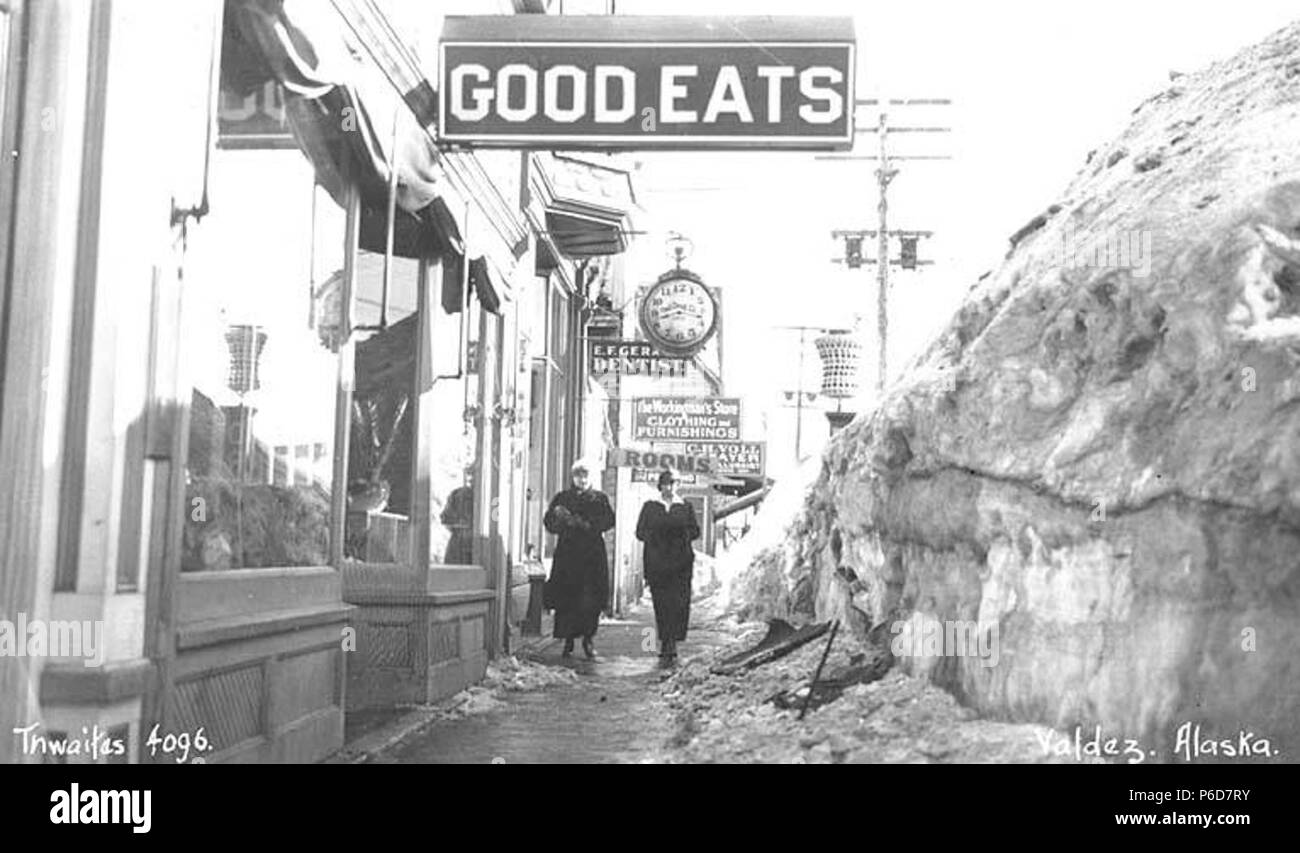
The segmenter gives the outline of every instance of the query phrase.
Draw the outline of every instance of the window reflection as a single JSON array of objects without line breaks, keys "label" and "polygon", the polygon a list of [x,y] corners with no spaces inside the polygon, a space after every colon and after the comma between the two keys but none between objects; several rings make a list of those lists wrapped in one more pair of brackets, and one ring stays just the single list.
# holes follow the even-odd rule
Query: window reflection
[{"label": "window reflection", "polygon": [[[430,430],[425,437],[430,443],[430,482],[431,498],[430,561],[435,564],[470,565],[475,563],[474,540],[477,501],[475,473],[478,461],[477,354],[477,329],[480,309],[476,301],[461,310],[470,312],[467,318],[460,313],[449,314],[440,309],[433,312],[431,336],[435,382],[423,398],[428,406]],[[454,279],[462,271],[453,261],[448,272]],[[459,349],[463,344],[467,351],[461,372]]]},{"label": "window reflection", "polygon": [[344,212],[315,186],[312,170],[299,152],[290,150],[216,151],[212,163],[213,210],[190,234],[186,256],[188,323],[185,353],[193,382],[182,568],[187,571],[258,567],[328,565],[338,356],[327,333],[329,314],[316,301],[320,269],[341,264],[344,230]]},{"label": "window reflection", "polygon": [[357,252],[354,310],[357,339],[349,448],[347,537],[344,556],[365,562],[411,562],[412,477],[414,470],[415,388],[419,349],[418,293],[421,261],[397,257],[389,259],[386,287],[384,254],[361,250]]}]

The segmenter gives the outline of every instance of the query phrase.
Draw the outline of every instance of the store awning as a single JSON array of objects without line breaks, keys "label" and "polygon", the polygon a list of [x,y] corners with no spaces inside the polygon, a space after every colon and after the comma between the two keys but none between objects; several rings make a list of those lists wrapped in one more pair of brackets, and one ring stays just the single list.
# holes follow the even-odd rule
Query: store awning
[{"label": "store awning", "polygon": [[627,236],[620,226],[578,217],[548,212],[547,218],[548,231],[558,249],[566,258],[577,259],[619,254],[627,249]]},{"label": "store awning", "polygon": [[488,260],[482,256],[474,259],[470,262],[470,272],[469,279],[471,288],[477,295],[484,310],[494,313],[499,314],[504,294],[502,287],[503,281],[492,274]]},{"label": "store awning", "polygon": [[[404,258],[444,257],[463,254],[465,249],[459,226],[447,205],[440,197],[415,214],[398,207],[395,212],[393,243],[393,256]],[[377,209],[370,203],[363,201],[358,240],[360,249],[382,255],[386,248],[386,207]]]},{"label": "store awning", "polygon": [[409,388],[415,366],[414,361],[418,348],[418,317],[412,314],[357,344],[355,356],[355,373],[354,395],[358,398],[365,398],[388,391]]},{"label": "store awning", "polygon": [[578,259],[618,254],[626,250],[632,227],[631,212],[636,205],[629,172],[599,162],[566,155],[550,155],[539,158],[546,195],[545,202],[548,234],[560,253],[571,259]]},{"label": "store awning", "polygon": [[349,176],[357,181],[364,197],[361,230],[362,248],[383,252],[386,236],[390,168],[396,170],[396,208],[402,213],[394,218],[394,251],[401,256],[414,257],[421,252],[454,250],[463,230],[451,207],[430,208],[443,194],[437,147],[385,74],[351,44],[356,40],[332,4],[301,0],[228,0],[244,40],[255,47],[270,74],[283,85],[287,116],[301,147],[312,162],[321,185],[342,205]]},{"label": "store awning", "polygon": [[[479,256],[469,260],[468,277],[462,267],[464,257],[456,257],[444,265],[440,303],[447,314],[458,313],[467,306],[471,295],[476,295],[485,311],[500,315],[503,302],[509,301],[510,295],[506,277],[500,274],[486,257]],[[464,289],[467,282],[468,290]]]}]

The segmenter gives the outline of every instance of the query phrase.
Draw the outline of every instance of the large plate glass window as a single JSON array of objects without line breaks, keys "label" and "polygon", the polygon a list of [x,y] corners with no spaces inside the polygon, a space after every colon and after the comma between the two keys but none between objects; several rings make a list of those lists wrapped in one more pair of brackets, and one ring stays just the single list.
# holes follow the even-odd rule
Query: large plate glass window
[{"label": "large plate glass window", "polygon": [[338,353],[337,324],[331,321],[338,299],[331,300],[330,271],[342,269],[345,213],[316,185],[312,167],[297,149],[218,149],[213,154],[210,177],[212,210],[189,234],[186,259],[187,327],[185,350],[192,389],[182,569],[188,571],[329,564]]}]

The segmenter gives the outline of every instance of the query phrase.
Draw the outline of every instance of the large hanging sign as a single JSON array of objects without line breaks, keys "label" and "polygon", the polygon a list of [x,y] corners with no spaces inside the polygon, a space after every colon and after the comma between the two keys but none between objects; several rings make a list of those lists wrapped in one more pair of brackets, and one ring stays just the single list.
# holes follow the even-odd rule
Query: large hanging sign
[{"label": "large hanging sign", "polygon": [[686,442],[695,441],[738,441],[740,437],[740,422],[741,406],[739,398],[702,397],[698,398],[674,397],[651,397],[633,399],[633,440]]},{"label": "large hanging sign", "polygon": [[589,366],[591,375],[598,380],[611,376],[681,377],[689,374],[690,358],[662,355],[649,342],[613,339],[607,340],[591,339]]},{"label": "large hanging sign", "polygon": [[647,450],[624,448],[616,448],[611,452],[609,462],[613,467],[628,467],[636,469],[652,470],[671,468],[684,474],[697,474],[708,475],[716,473],[715,462],[711,456],[673,453],[655,450]]},{"label": "large hanging sign", "polygon": [[679,268],[660,276],[642,298],[639,309],[639,322],[644,335],[657,351],[670,356],[686,357],[698,352],[716,331],[718,319],[718,306],[712,292],[695,273]]},{"label": "large hanging sign", "polygon": [[616,148],[848,150],[853,144],[854,62],[855,38],[851,18],[762,17],[746,18],[515,15],[446,17],[440,45],[439,138],[448,143],[519,148]]},{"label": "large hanging sign", "polygon": [[698,485],[722,484],[727,485],[742,485],[743,481],[736,480],[726,476],[727,472],[719,470],[717,458],[712,455],[667,452],[661,449],[615,448],[609,453],[608,464],[612,467],[623,467],[632,469],[631,482],[655,484],[661,471],[667,468],[674,469],[681,484]]},{"label": "large hanging sign", "polygon": [[693,441],[689,442],[655,442],[654,449],[694,456],[703,456],[712,459],[715,472],[723,475],[759,478],[765,476],[766,442],[758,441]]}]

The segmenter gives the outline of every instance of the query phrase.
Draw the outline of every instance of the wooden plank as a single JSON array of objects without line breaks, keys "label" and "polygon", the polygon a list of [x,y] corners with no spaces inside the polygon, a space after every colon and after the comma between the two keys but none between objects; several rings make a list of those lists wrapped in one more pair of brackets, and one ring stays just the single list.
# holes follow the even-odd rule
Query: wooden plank
[{"label": "wooden plank", "polygon": [[727,674],[750,669],[770,662],[789,654],[804,645],[816,639],[830,629],[830,623],[816,623],[797,629],[782,620],[774,619],[769,621],[769,632],[757,646],[728,657],[710,669],[717,674]]},{"label": "wooden plank", "polygon": [[98,254],[108,63],[111,9],[108,4],[96,3],[91,11],[83,151],[76,250],[69,363],[68,396],[63,435],[64,456],[60,494],[59,527],[54,590],[73,591],[77,588],[86,480],[92,361],[96,357],[95,328],[98,281]]}]

